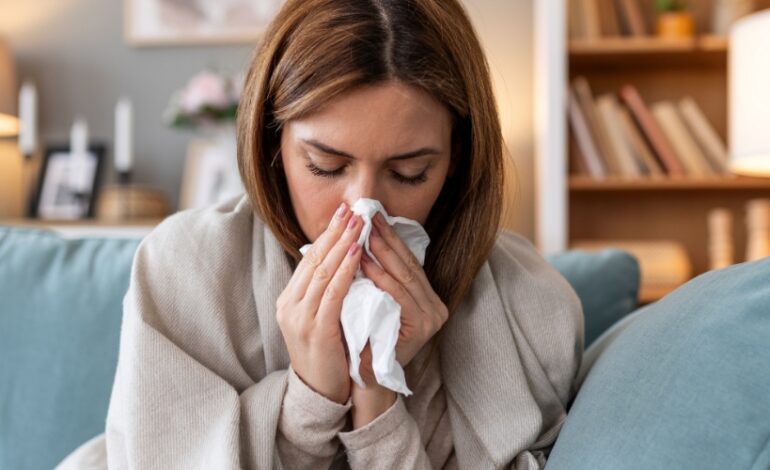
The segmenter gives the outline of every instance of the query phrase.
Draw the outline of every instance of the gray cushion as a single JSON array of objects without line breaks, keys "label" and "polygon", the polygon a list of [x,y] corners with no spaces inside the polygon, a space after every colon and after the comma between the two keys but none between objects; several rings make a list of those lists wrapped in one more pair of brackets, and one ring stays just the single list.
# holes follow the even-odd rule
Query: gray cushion
[{"label": "gray cushion", "polygon": [[48,231],[0,228],[0,469],[50,469],[80,444],[103,431],[118,354],[122,299],[127,289],[131,262],[139,240],[99,239],[66,240]]},{"label": "gray cushion", "polygon": [[568,281],[576,292],[581,301],[585,319],[585,347],[587,348],[607,329],[636,308],[640,281],[640,272],[637,260],[627,252],[616,249],[609,249],[596,253],[592,253],[575,250],[545,257]]},{"label": "gray cushion", "polygon": [[739,265],[700,276],[658,302],[640,310],[596,344],[603,350],[585,379],[549,459],[548,469],[592,470],[599,469],[770,469],[770,258],[755,263]]}]

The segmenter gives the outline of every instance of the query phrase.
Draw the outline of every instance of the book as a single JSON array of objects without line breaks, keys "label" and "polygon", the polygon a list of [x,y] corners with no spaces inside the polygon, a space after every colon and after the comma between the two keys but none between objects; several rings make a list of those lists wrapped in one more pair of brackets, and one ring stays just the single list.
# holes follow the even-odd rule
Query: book
[{"label": "book", "polygon": [[600,27],[603,37],[614,37],[621,36],[621,30],[618,16],[615,4],[615,0],[599,0]]},{"label": "book", "polygon": [[568,0],[567,6],[568,22],[568,31],[570,39],[582,39],[585,35],[583,28],[583,22],[582,18],[583,10],[581,7],[581,0]]},{"label": "book", "polygon": [[637,124],[653,150],[656,157],[666,171],[669,176],[684,176],[684,170],[667,138],[658,125],[656,120],[652,115],[649,109],[636,88],[632,85],[624,85],[620,91],[621,98],[631,112]]},{"label": "book", "polygon": [[695,138],[701,149],[714,170],[718,173],[727,173],[729,166],[729,159],[725,143],[718,134],[694,99],[688,96],[682,99],[678,102],[678,109],[688,128]]},{"label": "book", "polygon": [[578,161],[582,161],[582,166],[587,174],[594,178],[604,178],[606,175],[606,170],[603,165],[597,148],[574,91],[571,87],[568,91],[568,108],[569,118],[577,146],[579,150]]},{"label": "book", "polygon": [[636,158],[645,175],[652,177],[659,177],[665,174],[663,169],[653,155],[651,150],[634,122],[629,110],[623,107],[620,111],[620,121],[627,139],[630,143],[631,147]]},{"label": "book", "polygon": [[647,35],[646,27],[644,22],[643,15],[637,0],[619,0],[620,6],[621,16],[623,19],[627,29],[631,36],[643,36]]},{"label": "book", "polygon": [[689,132],[684,122],[678,113],[674,104],[669,101],[662,101],[651,105],[651,111],[660,126],[675,150],[680,160],[684,166],[688,175],[703,177],[714,175],[715,173],[711,167],[692,136]]},{"label": "book", "polygon": [[581,4],[583,8],[582,14],[584,37],[587,39],[597,39],[601,37],[600,18],[599,0],[581,0]]},{"label": "book", "polygon": [[573,88],[587,124],[590,129],[607,175],[621,175],[619,164],[614,160],[612,148],[608,138],[602,126],[599,125],[593,94],[589,84],[585,77],[580,76],[573,79]]},{"label": "book", "polygon": [[600,122],[606,131],[609,138],[614,156],[620,167],[620,175],[626,177],[639,177],[642,173],[632,153],[631,147],[626,140],[620,124],[618,106],[617,100],[614,94],[609,93],[599,96],[596,100],[596,106],[600,118]]}]

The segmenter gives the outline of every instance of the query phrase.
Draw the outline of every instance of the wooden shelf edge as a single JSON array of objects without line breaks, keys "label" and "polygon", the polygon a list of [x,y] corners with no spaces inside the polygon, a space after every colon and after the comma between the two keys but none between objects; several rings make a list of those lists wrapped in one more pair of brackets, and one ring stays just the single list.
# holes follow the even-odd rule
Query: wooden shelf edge
[{"label": "wooden shelf edge", "polygon": [[593,56],[609,54],[672,54],[692,52],[709,52],[722,53],[728,51],[728,41],[726,37],[713,35],[704,35],[692,38],[672,40],[659,38],[654,36],[638,37],[608,37],[596,39],[573,39],[568,42],[568,49],[570,56]]},{"label": "wooden shelf edge", "polygon": [[647,178],[643,179],[614,177],[602,179],[580,176],[570,176],[568,182],[570,192],[607,191],[640,191],[673,190],[745,190],[766,189],[770,191],[770,178],[757,178],[730,176],[707,178]]}]

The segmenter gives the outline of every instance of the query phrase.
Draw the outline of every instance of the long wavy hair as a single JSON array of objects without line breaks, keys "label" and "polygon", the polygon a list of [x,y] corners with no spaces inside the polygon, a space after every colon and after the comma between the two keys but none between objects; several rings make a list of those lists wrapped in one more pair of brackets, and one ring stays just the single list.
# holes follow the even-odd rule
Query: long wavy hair
[{"label": "long wavy hair", "polygon": [[267,29],[252,58],[237,116],[238,160],[240,173],[253,208],[269,227],[295,267],[301,257],[299,248],[309,242],[300,227],[291,204],[286,178],[281,166],[275,164],[280,155],[280,133],[284,123],[313,113],[338,96],[358,87],[375,85],[394,80],[426,91],[446,106],[452,117],[452,157],[456,170],[447,179],[426,221],[425,228],[431,239],[426,255],[424,268],[432,286],[452,314],[467,294],[477,273],[487,259],[500,227],[504,187],[503,140],[486,58],[466,12],[457,0],[288,0]]}]

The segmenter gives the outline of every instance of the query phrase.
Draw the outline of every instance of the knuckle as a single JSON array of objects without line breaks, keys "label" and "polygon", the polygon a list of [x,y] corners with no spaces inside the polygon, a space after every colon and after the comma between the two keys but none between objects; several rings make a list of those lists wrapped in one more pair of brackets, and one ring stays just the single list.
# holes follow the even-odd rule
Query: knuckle
[{"label": "knuckle", "polygon": [[305,257],[311,265],[315,268],[319,266],[321,261],[320,256],[318,252],[318,247],[312,246],[306,254]]},{"label": "knuckle", "polygon": [[413,270],[408,267],[406,267],[402,272],[400,276],[402,284],[403,283],[412,283],[415,279],[416,278],[414,270]]},{"label": "knuckle", "polygon": [[331,284],[326,288],[324,295],[324,299],[327,301],[334,301],[339,300],[340,296],[340,291],[335,285]]},{"label": "knuckle", "polygon": [[329,271],[327,267],[323,265],[319,265],[316,269],[313,276],[317,281],[326,281],[329,277]]}]

